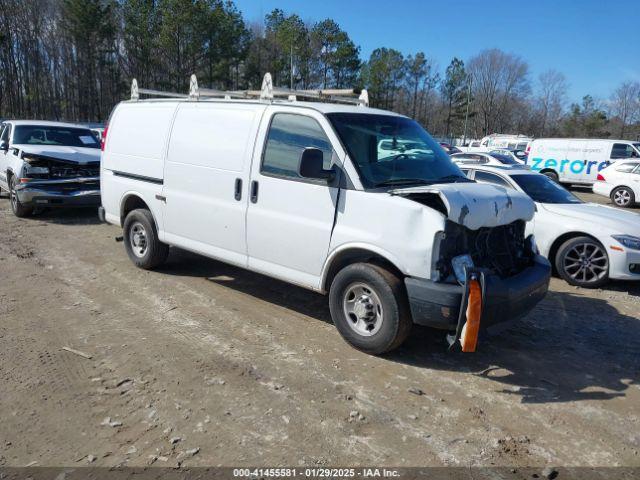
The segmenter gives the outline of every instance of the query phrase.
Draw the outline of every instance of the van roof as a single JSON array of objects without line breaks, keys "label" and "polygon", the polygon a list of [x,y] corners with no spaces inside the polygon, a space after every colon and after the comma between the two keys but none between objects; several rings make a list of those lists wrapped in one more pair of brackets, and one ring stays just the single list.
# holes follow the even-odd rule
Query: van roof
[{"label": "van roof", "polygon": [[618,139],[613,139],[607,138],[609,139],[593,138],[562,138],[559,137],[555,138],[538,138],[533,141],[546,141],[550,140],[559,141],[573,141],[596,142],[607,142],[626,143],[635,144],[639,143],[638,141]]},{"label": "van roof", "polygon": [[131,100],[122,101],[121,104],[133,105],[138,104],[142,105],[156,103],[210,103],[233,104],[249,104],[267,106],[273,105],[294,107],[312,109],[324,114],[333,113],[349,113],[370,114],[385,115],[389,116],[406,117],[400,114],[386,110],[353,105],[334,103],[279,100],[263,101],[256,99],[232,99],[210,98],[202,98],[198,100],[184,99],[167,99],[149,98],[151,99]]}]

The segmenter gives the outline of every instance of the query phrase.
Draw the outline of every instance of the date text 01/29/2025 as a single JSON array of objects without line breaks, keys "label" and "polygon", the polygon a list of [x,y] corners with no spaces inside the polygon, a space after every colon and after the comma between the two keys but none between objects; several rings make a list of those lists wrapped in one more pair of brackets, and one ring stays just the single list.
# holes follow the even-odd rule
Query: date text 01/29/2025
[{"label": "date text 01/29/2025", "polygon": [[400,477],[400,473],[397,469],[381,468],[323,468],[305,468],[301,469],[293,468],[239,468],[233,470],[233,478],[263,478],[267,477],[276,478],[396,478]]}]

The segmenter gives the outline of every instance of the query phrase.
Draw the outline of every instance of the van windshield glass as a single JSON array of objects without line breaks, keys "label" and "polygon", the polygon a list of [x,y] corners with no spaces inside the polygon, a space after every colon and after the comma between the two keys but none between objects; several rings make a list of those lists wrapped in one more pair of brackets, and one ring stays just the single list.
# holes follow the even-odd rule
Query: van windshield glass
[{"label": "van windshield glass", "polygon": [[563,187],[544,175],[540,174],[523,174],[521,175],[511,175],[511,177],[522,189],[530,198],[536,202],[554,204],[572,204],[581,203],[583,202]]},{"label": "van windshield glass", "polygon": [[88,129],[70,127],[52,126],[26,125],[18,125],[15,129],[14,139],[13,144],[33,145],[65,146],[95,148],[100,148],[100,145],[94,134]]},{"label": "van windshield glass", "polygon": [[425,184],[459,182],[466,182],[470,181],[450,159],[438,143],[416,122],[407,118],[395,116],[351,113],[329,113],[328,117],[346,148],[360,175],[363,185],[368,188],[396,185]]}]

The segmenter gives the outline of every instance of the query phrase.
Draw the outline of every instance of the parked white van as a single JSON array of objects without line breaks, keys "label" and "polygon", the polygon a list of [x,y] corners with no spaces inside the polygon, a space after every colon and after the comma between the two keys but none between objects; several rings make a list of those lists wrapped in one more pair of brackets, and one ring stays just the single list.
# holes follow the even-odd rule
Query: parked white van
[{"label": "parked white van", "polygon": [[625,140],[577,139],[536,139],[531,143],[527,161],[533,171],[541,172],[554,180],[562,183],[591,185],[596,181],[598,173],[613,162],[622,159],[640,158],[640,143]]},{"label": "parked white van", "polygon": [[482,138],[481,140],[472,140],[467,147],[458,147],[465,152],[487,152],[491,150],[503,149],[514,150],[525,150],[533,139],[525,135],[501,134],[492,134]]},{"label": "parked white van", "polygon": [[462,338],[467,320],[470,285],[480,284],[482,295],[481,327],[517,318],[531,310],[547,291],[551,265],[538,255],[533,237],[525,237],[525,223],[534,216],[534,204],[525,195],[468,180],[438,145],[414,120],[390,112],[350,105],[273,100],[265,93],[260,100],[202,99],[124,101],[113,110],[106,133],[101,170],[102,192],[101,219],[124,228],[124,244],[131,260],[141,268],[154,268],[166,260],[169,244],[328,294],[332,318],[342,336],[357,348],[377,355],[401,345],[414,323],[451,330],[451,344]]}]

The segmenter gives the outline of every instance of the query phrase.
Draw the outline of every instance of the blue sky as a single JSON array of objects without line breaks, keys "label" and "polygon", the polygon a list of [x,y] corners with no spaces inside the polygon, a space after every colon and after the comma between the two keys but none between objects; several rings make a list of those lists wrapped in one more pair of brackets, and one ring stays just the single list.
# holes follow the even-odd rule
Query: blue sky
[{"label": "blue sky", "polygon": [[234,0],[247,22],[257,21],[274,8],[280,8],[289,13],[297,13],[305,20],[314,21],[329,17],[335,19],[362,50],[362,57],[366,59],[374,48],[383,46],[397,49],[406,54],[422,51],[435,60],[443,71],[454,55],[466,60],[483,49],[496,47],[519,55],[529,63],[532,79],[545,70],[552,68],[564,73],[570,85],[569,96],[571,101],[577,101],[587,93],[605,99],[617,85],[626,80],[640,80],[640,0],[597,1],[593,0],[473,1],[367,0]]}]

